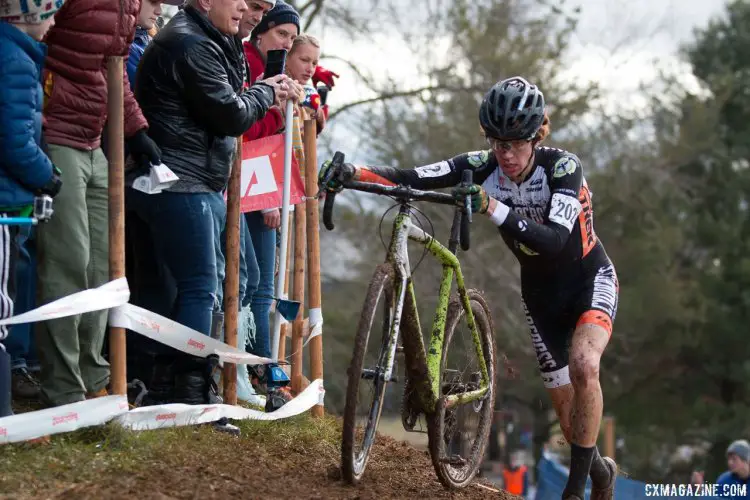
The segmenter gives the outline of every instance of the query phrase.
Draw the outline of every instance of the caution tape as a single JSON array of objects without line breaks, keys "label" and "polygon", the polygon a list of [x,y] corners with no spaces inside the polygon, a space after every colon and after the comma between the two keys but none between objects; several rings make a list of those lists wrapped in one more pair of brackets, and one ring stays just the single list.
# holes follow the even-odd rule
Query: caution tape
[{"label": "caution tape", "polygon": [[[0,444],[31,440],[41,437],[104,424],[113,420],[128,429],[141,430],[214,422],[222,418],[238,420],[279,420],[303,413],[314,406],[323,404],[324,396],[323,381],[319,379],[314,381],[299,395],[274,412],[270,413],[224,404],[206,405],[167,404],[130,410],[126,396],[107,396],[38,411],[0,418]],[[109,324],[114,327],[125,328],[191,355],[205,357],[214,354],[219,356],[220,361],[238,364],[262,364],[275,363],[273,359],[256,356],[217,340],[162,316],[129,303],[130,293],[126,278],[119,278],[94,289],[89,289],[67,296],[25,313],[0,320],[0,326],[44,321],[101,310],[109,309]]]},{"label": "caution tape", "polygon": [[203,424],[216,421],[222,418],[226,418],[234,420],[256,420],[269,421],[285,419],[306,412],[316,405],[323,404],[324,395],[323,380],[317,379],[293,399],[280,408],[271,413],[225,404],[201,405],[171,404],[159,405],[137,408],[117,417],[116,421],[124,427],[133,430],[150,430],[168,427]]},{"label": "caution tape", "polygon": [[119,395],[102,397],[43,410],[0,418],[0,444],[19,442],[105,424],[112,421],[129,430],[137,431],[211,423],[223,418],[235,420],[255,420],[268,421],[286,419],[306,412],[314,406],[323,404],[325,392],[322,379],[317,379],[296,397],[277,410],[271,413],[224,404],[204,405],[169,404],[144,407],[129,410],[127,397]]},{"label": "caution tape", "polygon": [[44,436],[73,431],[87,427],[102,425],[129,410],[126,396],[119,395],[97,398],[43,410],[31,412],[0,418],[0,444],[18,442],[35,439]]},{"label": "caution tape", "polygon": [[129,301],[130,293],[126,278],[120,278],[94,289],[90,289],[75,293],[57,300],[25,313],[0,320],[0,326],[18,324],[40,322],[75,315],[117,307],[125,304]]},{"label": "caution tape", "polygon": [[274,363],[272,359],[256,356],[205,335],[174,321],[132,304],[125,304],[113,309],[108,317],[110,326],[125,328],[133,331],[188,354],[200,357],[206,357],[212,354],[218,355],[221,361],[239,364],[263,364]]}]

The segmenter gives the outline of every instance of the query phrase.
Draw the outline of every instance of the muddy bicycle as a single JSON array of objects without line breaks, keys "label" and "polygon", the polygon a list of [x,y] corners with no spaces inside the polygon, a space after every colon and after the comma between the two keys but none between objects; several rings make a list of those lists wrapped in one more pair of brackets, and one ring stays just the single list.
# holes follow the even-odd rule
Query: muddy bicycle
[{"label": "muddy bicycle", "polygon": [[[397,353],[403,353],[405,360],[405,379],[401,416],[405,430],[413,432],[421,414],[426,420],[430,456],[439,481],[447,488],[461,488],[471,483],[481,463],[488,440],[496,396],[495,377],[496,352],[493,323],[488,305],[479,291],[466,288],[457,253],[459,242],[463,250],[469,250],[471,212],[468,197],[465,206],[458,206],[451,195],[441,192],[416,190],[406,186],[391,186],[355,181],[343,181],[343,188],[392,197],[401,206],[394,222],[385,262],[377,266],[367,292],[356,333],[353,355],[349,366],[341,450],[341,467],[344,478],[353,485],[362,479],[372,449],[385,398],[387,384],[398,381],[395,369]],[[443,267],[436,312],[427,346],[423,337],[407,248],[408,239],[421,244]],[[412,222],[412,202],[423,201],[454,206],[455,210],[448,248]],[[324,209],[324,223],[327,229],[334,230],[332,216],[336,191],[327,191]],[[344,161],[343,153],[337,152],[332,162],[331,172]],[[462,182],[471,184],[472,171],[465,171]],[[362,415],[358,414],[360,396],[365,396]],[[454,275],[458,294],[451,295]]]}]

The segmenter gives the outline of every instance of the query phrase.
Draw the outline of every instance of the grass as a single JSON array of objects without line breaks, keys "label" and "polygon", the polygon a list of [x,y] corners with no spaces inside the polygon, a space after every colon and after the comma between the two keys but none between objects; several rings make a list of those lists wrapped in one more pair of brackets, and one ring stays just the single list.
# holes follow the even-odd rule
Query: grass
[{"label": "grass", "polygon": [[[196,456],[217,459],[239,445],[237,438],[215,431],[209,426],[204,425],[135,432],[127,430],[114,423],[53,436],[49,445],[17,444],[0,446],[0,491],[7,494],[20,491],[43,490],[76,483],[95,482],[103,476],[146,472],[154,463],[195,463]],[[246,421],[234,422],[242,430],[241,441],[262,442],[267,449],[308,450],[323,447],[326,452],[337,451],[340,438],[340,425],[334,417],[327,416],[321,419],[315,419],[306,414],[280,421]]]}]

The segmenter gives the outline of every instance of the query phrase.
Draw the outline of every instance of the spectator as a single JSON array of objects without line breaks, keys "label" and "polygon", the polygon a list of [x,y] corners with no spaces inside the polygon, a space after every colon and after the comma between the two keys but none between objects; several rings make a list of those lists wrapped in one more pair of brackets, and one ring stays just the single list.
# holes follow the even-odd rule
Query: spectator
[{"label": "spectator", "polygon": [[[5,345],[10,358],[12,374],[12,394],[14,399],[37,399],[40,394],[40,387],[39,382],[35,375],[40,370],[32,324],[26,323],[11,326]],[[16,269],[16,300],[14,306],[14,315],[19,315],[33,309],[35,304],[36,280],[36,230],[31,226],[21,226],[17,238],[17,245],[18,251]]]},{"label": "spectator", "polygon": [[520,456],[518,452],[513,452],[510,457],[508,467],[504,468],[503,473],[503,482],[505,490],[514,495],[526,497],[528,493],[528,470],[527,466],[523,464]]},{"label": "spectator", "polygon": [[[44,62],[45,46],[41,41],[54,22],[54,14],[62,6],[62,0],[29,3],[9,0],[0,5],[0,124],[0,208],[0,218],[30,216],[35,194],[57,195],[61,186],[60,176],[43,150],[42,135],[42,103],[41,70]],[[0,276],[0,315],[3,319],[13,315],[18,226],[0,225],[0,259],[5,270]],[[0,329],[0,417],[11,415],[11,364],[3,343],[8,333],[7,327],[3,325]]]},{"label": "spectator", "polygon": [[136,28],[135,37],[130,47],[127,68],[128,77],[132,89],[135,85],[135,75],[141,58],[147,46],[155,35],[157,31],[157,19],[162,13],[162,5],[168,5],[177,6],[182,5],[183,0],[142,0]]},{"label": "spectator", "polygon": [[[100,146],[103,126],[107,117],[107,59],[111,56],[126,56],[134,35],[139,5],[138,1],[68,0],[57,13],[55,26],[47,34],[48,53],[43,79],[46,100],[44,108],[44,132],[51,160],[60,168],[65,186],[55,202],[55,216],[38,230],[38,299],[43,304],[86,289],[100,286],[109,280],[108,223],[108,164]],[[104,310],[37,323],[36,337],[42,369],[41,373],[42,399],[48,405],[57,406],[106,395],[110,375],[109,366],[102,354],[108,312]],[[124,130],[130,153],[159,163],[160,151],[146,133],[147,124],[133,96],[125,73],[124,78]]]},{"label": "spectator", "polygon": [[[132,210],[126,210],[126,274],[131,292],[131,303],[139,306],[148,307],[155,313],[165,316],[169,314],[169,306],[173,298],[173,286],[164,265],[155,258],[154,245],[147,223],[139,218]],[[157,19],[162,13],[162,4],[177,6],[183,4],[182,0],[142,0],[134,40],[130,46],[127,67],[128,78],[131,88],[135,92],[135,75],[144,51],[158,31]],[[153,367],[153,356],[162,349],[160,343],[145,337],[135,332],[127,331],[127,372],[128,380],[148,381]],[[126,197],[126,206],[131,205]],[[108,138],[104,134],[103,142]]]},{"label": "spectator", "polygon": [[[252,294],[250,284],[245,297],[245,305],[250,304],[256,324],[255,338],[250,351],[258,356],[271,357],[269,313],[274,293],[274,277],[276,261],[276,231],[280,226],[280,212],[278,207],[257,212],[245,213],[252,245],[257,259],[260,275],[257,291]],[[244,50],[249,68],[249,81],[253,81],[265,71],[266,54],[269,50],[282,49],[290,50],[294,39],[300,31],[300,21],[298,13],[289,5],[282,1],[278,0],[274,8],[266,14],[258,25],[253,29],[250,41],[244,44]],[[269,114],[275,118],[260,122],[246,131],[245,137],[248,141],[278,133],[284,126],[282,110],[281,106]]]},{"label": "spectator", "polygon": [[[320,57],[321,47],[319,40],[314,36],[306,34],[302,34],[295,38],[288,56],[286,68],[290,77],[302,85],[307,85],[316,71]],[[311,118],[316,120],[318,134],[322,131],[325,126],[328,109],[327,105],[321,105],[317,106],[308,106],[300,107],[304,112],[301,121]],[[313,93],[317,96],[317,90]]]},{"label": "spectator", "polygon": [[[136,78],[136,95],[151,126],[149,132],[163,152],[163,161],[181,180],[159,194],[147,194],[131,189],[128,194],[131,205],[140,218],[148,222],[158,258],[165,263],[177,286],[177,298],[170,318],[208,336],[212,329],[212,316],[217,307],[221,252],[220,234],[224,227],[226,211],[222,193],[226,186],[236,150],[236,138],[263,116],[274,102],[286,98],[286,76],[282,75],[257,83],[248,89],[243,89],[245,64],[233,38],[238,32],[241,19],[248,7],[244,0],[189,0],[184,8],[159,32],[143,54]],[[173,353],[158,357],[149,386],[153,399],[198,404],[218,399],[211,374],[211,360]]]},{"label": "spectator", "polygon": [[723,494],[725,488],[735,485],[744,485],[750,489],[750,443],[746,440],[742,439],[732,442],[726,451],[727,457],[728,471],[721,474],[717,480],[719,491],[719,495],[729,498],[748,498],[744,495],[731,497],[729,495],[731,491],[727,491]]},{"label": "spectator", "polygon": [[[247,226],[243,218],[240,225],[240,258],[239,281],[239,316],[237,341],[240,348],[246,348],[250,340],[255,337],[255,323],[249,300],[245,302],[245,296],[249,293],[251,298],[257,289],[260,278],[258,264]],[[244,14],[235,41],[239,55],[243,53],[242,40],[246,39],[268,11],[274,7],[276,0],[250,0],[248,4],[248,9]],[[265,403],[260,399],[250,381],[247,365],[238,365],[237,370],[238,383],[237,388],[237,398],[261,406]],[[278,108],[274,106],[262,120],[268,119],[274,112],[278,113]],[[245,84],[246,88],[251,85],[249,68],[247,71]],[[217,293],[222,298],[221,302],[223,305],[222,280]],[[226,232],[221,235],[222,245],[226,240]],[[223,313],[217,320],[223,322]]]}]

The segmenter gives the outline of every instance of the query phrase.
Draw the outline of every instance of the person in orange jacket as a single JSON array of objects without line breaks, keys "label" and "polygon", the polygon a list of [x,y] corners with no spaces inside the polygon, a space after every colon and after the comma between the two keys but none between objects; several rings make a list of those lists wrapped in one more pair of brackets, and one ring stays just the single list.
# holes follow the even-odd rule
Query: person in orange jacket
[{"label": "person in orange jacket", "polygon": [[521,496],[525,498],[528,492],[528,469],[526,465],[522,464],[517,454],[513,453],[510,458],[508,467],[504,468],[503,473],[503,479],[504,489],[510,493],[516,495]]}]

